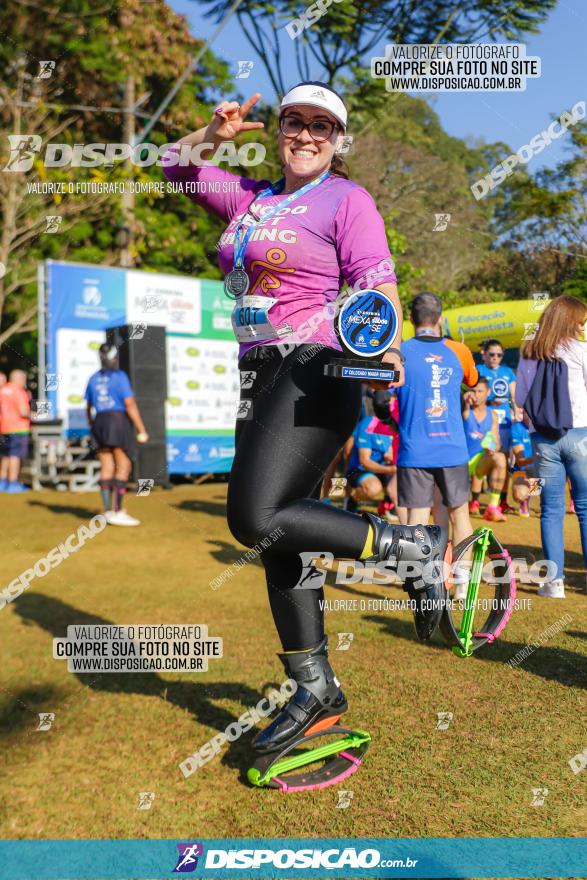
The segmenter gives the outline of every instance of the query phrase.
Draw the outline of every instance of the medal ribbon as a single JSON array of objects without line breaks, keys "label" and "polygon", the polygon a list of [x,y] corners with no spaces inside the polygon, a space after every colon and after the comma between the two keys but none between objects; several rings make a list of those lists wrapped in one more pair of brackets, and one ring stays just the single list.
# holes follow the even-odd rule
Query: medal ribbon
[{"label": "medal ribbon", "polygon": [[[244,260],[247,244],[258,223],[268,221],[281,210],[306,193],[320,184],[331,174],[328,169],[315,179],[289,195],[268,211],[255,223],[246,226],[242,220],[238,225],[234,235],[234,253],[233,268],[243,268]],[[284,179],[281,180],[260,192],[255,198],[248,209],[250,213],[256,201],[270,195],[277,195],[284,186]]]}]

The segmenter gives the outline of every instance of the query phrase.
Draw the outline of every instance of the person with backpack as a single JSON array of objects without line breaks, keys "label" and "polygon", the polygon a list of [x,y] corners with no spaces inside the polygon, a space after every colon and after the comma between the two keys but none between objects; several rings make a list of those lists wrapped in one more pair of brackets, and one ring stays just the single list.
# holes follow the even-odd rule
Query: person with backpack
[{"label": "person with backpack", "polygon": [[533,446],[535,474],[541,485],[541,533],[544,557],[556,567],[555,576],[539,586],[538,595],[550,598],[564,598],[564,546],[563,529],[566,510],[565,501],[566,482],[569,477],[579,524],[584,561],[587,569],[587,344],[584,340],[587,306],[575,297],[564,295],[554,299],[542,314],[535,335],[523,345],[516,378],[516,404],[524,408]]}]

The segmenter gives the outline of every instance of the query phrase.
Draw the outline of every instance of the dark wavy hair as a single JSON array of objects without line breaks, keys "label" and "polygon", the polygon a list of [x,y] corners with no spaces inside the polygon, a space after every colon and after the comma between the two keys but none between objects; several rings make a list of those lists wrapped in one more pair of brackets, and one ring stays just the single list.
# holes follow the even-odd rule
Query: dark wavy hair
[{"label": "dark wavy hair", "polygon": [[[350,179],[348,170],[344,162],[339,155],[335,154],[332,159],[330,168],[330,172],[332,175],[339,176],[345,179]],[[313,85],[327,90],[333,93],[344,103],[344,98],[339,92],[330,85],[321,81],[301,81],[291,88],[296,88],[303,85]],[[338,128],[342,132],[342,127],[339,124]]]},{"label": "dark wavy hair", "polygon": [[504,351],[503,345],[500,340],[495,338],[491,338],[483,341],[479,346],[482,352],[482,353],[486,353],[489,348],[497,345]]},{"label": "dark wavy hair", "polygon": [[332,159],[330,170],[331,174],[341,177],[348,180],[350,179],[348,170],[345,164],[339,155],[335,154]]}]

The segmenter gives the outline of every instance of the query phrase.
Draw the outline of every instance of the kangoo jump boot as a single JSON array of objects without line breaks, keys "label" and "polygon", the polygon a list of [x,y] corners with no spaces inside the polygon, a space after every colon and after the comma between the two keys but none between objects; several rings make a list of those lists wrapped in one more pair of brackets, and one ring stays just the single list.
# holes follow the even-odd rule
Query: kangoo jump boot
[{"label": "kangoo jump boot", "polygon": [[341,714],[347,711],[348,705],[344,694],[328,660],[328,640],[326,636],[319,645],[308,650],[280,654],[278,655],[287,673],[299,686],[288,702],[267,728],[256,735],[252,743],[253,748],[258,752],[265,753],[284,748],[297,739],[301,739],[305,735],[327,729],[336,723]]},{"label": "kangoo jump boot", "polygon": [[374,530],[373,541],[373,558],[380,562],[389,562],[391,568],[401,574],[402,570],[400,563],[410,564],[409,573],[404,582],[404,588],[411,599],[415,600],[414,620],[418,638],[423,641],[430,639],[438,627],[448,595],[444,579],[444,565],[448,544],[448,534],[446,529],[438,526],[416,525],[412,526],[391,524],[370,513],[362,514]]}]

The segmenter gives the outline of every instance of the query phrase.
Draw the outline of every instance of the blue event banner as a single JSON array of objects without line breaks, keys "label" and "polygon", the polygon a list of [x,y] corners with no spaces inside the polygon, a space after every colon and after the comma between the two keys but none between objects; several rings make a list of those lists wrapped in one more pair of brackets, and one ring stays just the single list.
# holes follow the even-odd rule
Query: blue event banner
[{"label": "blue event banner", "polygon": [[166,327],[167,389],[166,409],[167,469],[169,474],[229,473],[234,455],[234,424],[239,395],[238,352],[230,317],[233,305],[224,296],[221,282],[178,275],[47,260],[45,264],[47,329],[46,391],[52,414],[63,419],[63,433],[66,438],[83,437],[89,434],[84,394],[89,378],[99,368],[98,347],[104,341],[107,328],[136,323],[138,340],[148,325]]},{"label": "blue event banner", "polygon": [[182,873],[215,879],[264,877],[271,878],[407,878],[587,878],[587,838],[471,838],[243,839],[115,840],[47,841],[0,841],[0,877],[9,880],[118,880],[170,878]]},{"label": "blue event banner", "polygon": [[166,447],[168,473],[173,474],[203,473],[207,472],[218,473],[229,473],[231,469],[234,455],[234,436],[215,435],[211,436],[182,436],[174,434],[168,435]]}]

